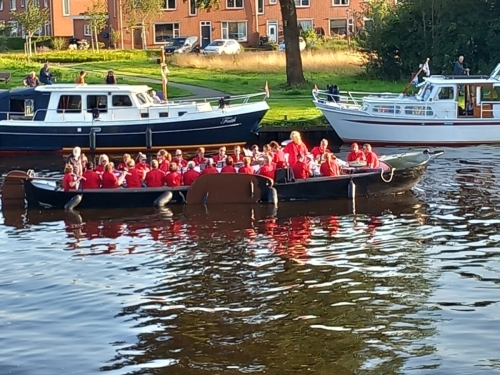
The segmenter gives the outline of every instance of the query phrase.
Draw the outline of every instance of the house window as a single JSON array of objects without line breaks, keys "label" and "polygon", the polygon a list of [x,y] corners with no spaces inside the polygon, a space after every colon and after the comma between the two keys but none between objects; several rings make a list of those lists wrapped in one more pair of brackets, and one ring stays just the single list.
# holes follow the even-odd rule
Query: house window
[{"label": "house window", "polygon": [[222,39],[232,39],[243,42],[247,42],[247,21],[238,21],[234,22],[221,22],[222,28]]},{"label": "house window", "polygon": [[156,44],[162,44],[175,37],[179,37],[180,33],[179,23],[162,23],[160,24],[154,24],[154,36]]},{"label": "house window", "polygon": [[369,31],[373,30],[374,24],[373,19],[369,18],[364,18],[364,28]]},{"label": "house window", "polygon": [[13,37],[18,36],[19,26],[18,28],[18,23],[15,21],[8,21],[7,24],[7,26],[10,30],[10,36]]},{"label": "house window", "polygon": [[62,8],[63,16],[69,16],[70,14],[70,0],[62,0],[63,4]]},{"label": "house window", "polygon": [[176,8],[176,0],[165,0],[163,9],[168,10],[175,10]]},{"label": "house window", "polygon": [[44,0],[44,7],[48,7],[48,0]]},{"label": "house window", "polygon": [[258,2],[258,14],[264,14],[264,0],[257,0]]},{"label": "house window", "polygon": [[62,95],[60,98],[57,110],[58,113],[68,112],[71,113],[81,113],[82,105],[82,103],[81,96],[77,95]]},{"label": "house window", "polygon": [[297,7],[309,7],[310,5],[310,0],[294,0],[296,8]]},{"label": "house window", "polygon": [[307,30],[312,30],[313,28],[313,20],[298,20],[298,24],[299,28],[300,31]]},{"label": "house window", "polygon": [[271,5],[277,4],[277,0],[269,0],[269,4],[273,4]]},{"label": "house window", "polygon": [[16,10],[16,0],[10,0],[10,10]]},{"label": "house window", "polygon": [[336,35],[345,36],[347,33],[347,19],[331,19],[330,22],[330,35],[332,36]]},{"label": "house window", "polygon": [[91,28],[89,24],[84,24],[84,26],[83,30],[84,36],[92,36],[92,33]]},{"label": "house window", "polygon": [[333,6],[349,6],[349,0],[333,0]]},{"label": "house window", "polygon": [[50,23],[46,23],[44,26],[44,35],[46,36],[50,36],[51,34],[51,30]]},{"label": "house window", "polygon": [[244,4],[243,3],[244,0],[226,0],[226,7],[229,8],[243,8]]},{"label": "house window", "polygon": [[20,0],[20,7],[23,8],[25,7],[25,0]]},{"label": "house window", "polygon": [[197,14],[197,7],[196,0],[189,0],[189,15],[192,16],[196,16]]},{"label": "house window", "polygon": [[0,0],[0,11],[3,11],[3,0]]}]

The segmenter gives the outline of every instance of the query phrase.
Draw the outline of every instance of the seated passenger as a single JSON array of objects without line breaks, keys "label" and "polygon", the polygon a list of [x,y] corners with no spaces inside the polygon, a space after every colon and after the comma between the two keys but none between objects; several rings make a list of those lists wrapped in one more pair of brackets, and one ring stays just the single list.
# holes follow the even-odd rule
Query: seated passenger
[{"label": "seated passenger", "polygon": [[261,156],[261,154],[259,150],[259,146],[257,145],[253,145],[251,148],[252,153],[251,160],[252,161],[258,161]]},{"label": "seated passenger", "polygon": [[176,162],[172,162],[169,167],[170,173],[166,174],[164,178],[164,181],[167,187],[176,187],[181,186],[182,178],[181,174],[178,171],[178,166]]},{"label": "seated passenger", "polygon": [[150,165],[147,162],[147,158],[145,154],[139,153],[136,159],[135,166],[142,176],[142,179],[144,179],[146,173],[150,171],[151,169]]},{"label": "seated passenger", "polygon": [[94,171],[94,167],[92,162],[88,162],[86,165],[86,170],[83,174],[83,177],[81,183],[82,190],[97,189],[99,189],[101,185],[101,176]]},{"label": "seated passenger", "polygon": [[276,169],[272,162],[272,158],[268,155],[267,155],[265,156],[264,157],[264,165],[258,170],[257,174],[270,178],[274,180],[275,179],[275,175]]},{"label": "seated passenger", "polygon": [[245,155],[241,153],[241,147],[239,146],[235,146],[234,149],[234,153],[232,156],[233,162],[236,163],[243,162],[244,156]]},{"label": "seated passenger", "polygon": [[206,167],[201,173],[201,175],[210,174],[214,174],[218,173],[218,171],[213,162],[210,158],[207,162]]},{"label": "seated passenger", "polygon": [[364,161],[366,160],[366,156],[364,152],[360,150],[359,151],[359,147],[357,143],[353,143],[351,146],[351,151],[348,155],[346,160],[348,161],[346,162],[359,162]]},{"label": "seated passenger", "polygon": [[197,156],[193,158],[193,163],[194,161],[195,165],[206,164],[208,160],[205,156],[204,153],[205,153],[205,149],[204,147],[200,147],[197,151]]},{"label": "seated passenger", "polygon": [[243,161],[244,164],[243,165],[238,171],[239,174],[254,174],[253,168],[251,167],[251,163],[252,159],[249,157],[245,157]]},{"label": "seated passenger", "polygon": [[169,153],[166,150],[163,149],[159,150],[157,154],[158,168],[161,171],[165,174],[169,171],[169,167],[170,161],[168,158]]},{"label": "seated passenger", "polygon": [[122,158],[122,162],[118,165],[117,170],[122,171],[126,169],[127,168],[127,164],[130,159],[131,161],[131,155],[127,153],[125,153]]},{"label": "seated passenger", "polygon": [[142,171],[137,168],[136,169],[135,163],[133,160],[129,160],[127,164],[127,171],[125,174],[125,179],[127,187],[128,188],[142,188],[143,173]]},{"label": "seated passenger", "polygon": [[200,175],[200,172],[199,172],[194,169],[195,167],[195,163],[194,161],[190,161],[187,165],[187,170],[183,175],[183,185],[186,186],[191,186],[194,182]]},{"label": "seated passenger", "polygon": [[310,175],[311,174],[309,165],[305,160],[305,159],[304,155],[300,154],[296,157],[296,161],[292,166],[292,170],[294,174],[295,179],[307,179]]},{"label": "seated passenger", "polygon": [[270,144],[273,153],[273,157],[272,161],[276,164],[276,168],[285,168],[287,163],[286,164],[286,159],[285,155],[280,146],[276,141],[272,141]]},{"label": "seated passenger", "polygon": [[182,168],[187,166],[187,160],[183,159],[183,154],[181,150],[179,149],[175,151],[175,156],[174,160],[177,165]]},{"label": "seated passenger", "polygon": [[283,154],[288,154],[288,162],[290,166],[293,166],[297,160],[297,155],[301,154],[305,157],[308,153],[308,149],[302,140],[299,131],[292,131],[290,135],[291,142],[287,144],[283,150]]},{"label": "seated passenger", "polygon": [[119,188],[122,185],[125,178],[125,173],[121,173],[123,174],[121,176],[117,178],[114,173],[114,164],[112,163],[108,163],[105,167],[102,176],[102,182],[101,184],[102,188],[109,189]]},{"label": "seated passenger", "polygon": [[320,169],[320,175],[323,176],[328,177],[341,175],[340,170],[338,163],[336,161],[336,156],[331,153],[328,153],[324,162],[321,164]]},{"label": "seated passenger", "polygon": [[164,183],[165,174],[163,171],[159,169],[159,165],[157,160],[153,160],[151,164],[152,169],[148,172],[147,173],[144,180],[147,187],[162,187]]},{"label": "seated passenger", "polygon": [[231,156],[228,156],[226,159],[226,165],[221,169],[221,173],[236,173],[236,170],[234,166],[233,160]]},{"label": "seated passenger", "polygon": [[62,186],[65,192],[66,191],[77,190],[79,183],[80,179],[73,173],[73,166],[70,164],[66,164],[62,181]]},{"label": "seated passenger", "polygon": [[263,146],[263,150],[262,152],[263,154],[272,153],[272,148],[270,144],[266,144]]},{"label": "seated passenger", "polygon": [[311,152],[314,158],[314,160],[324,161],[326,159],[326,155],[331,153],[331,152],[328,148],[328,142],[326,139],[322,139],[319,146],[315,147],[311,150]]},{"label": "seated passenger", "polygon": [[215,164],[225,162],[227,157],[226,152],[226,146],[225,148],[224,146],[219,148],[218,154],[213,157],[213,160]]},{"label": "seated passenger", "polygon": [[96,173],[101,174],[104,172],[105,168],[105,167],[109,162],[109,157],[105,154],[101,154],[103,155],[100,155],[98,163],[100,163],[96,166],[95,171]]},{"label": "seated passenger", "polygon": [[376,169],[380,168],[380,163],[377,155],[372,150],[372,148],[370,144],[365,144],[363,147],[364,152],[366,156],[366,160],[367,164],[366,167],[372,169]]}]

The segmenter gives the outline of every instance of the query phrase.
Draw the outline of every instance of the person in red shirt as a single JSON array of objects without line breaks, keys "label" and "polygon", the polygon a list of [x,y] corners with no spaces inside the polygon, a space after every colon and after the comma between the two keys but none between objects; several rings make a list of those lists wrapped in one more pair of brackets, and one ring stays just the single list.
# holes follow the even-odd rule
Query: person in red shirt
[{"label": "person in red shirt", "polygon": [[238,173],[243,174],[254,174],[254,172],[252,166],[250,165],[251,163],[251,158],[249,157],[245,157],[243,161],[244,165],[240,168],[239,167]]},{"label": "person in red shirt", "polygon": [[186,186],[191,186],[194,182],[200,175],[200,173],[194,169],[195,167],[195,163],[194,161],[190,161],[187,165],[187,170],[183,175],[183,185]]},{"label": "person in red shirt", "polygon": [[95,169],[95,172],[99,174],[101,174],[104,172],[105,168],[105,167],[109,162],[109,157],[105,154],[101,154],[103,155],[100,155],[98,164]]},{"label": "person in red shirt", "polygon": [[288,164],[292,166],[296,163],[297,157],[299,154],[304,156],[308,154],[308,149],[306,145],[302,141],[300,133],[297,131],[292,131],[290,136],[291,142],[287,144],[283,150],[284,154],[288,154]]},{"label": "person in red shirt", "polygon": [[295,179],[307,179],[310,175],[310,168],[308,164],[309,163],[306,163],[304,155],[300,154],[299,154],[296,161],[292,166],[292,170],[294,174]]},{"label": "person in red shirt", "polygon": [[99,189],[101,185],[101,176],[94,171],[94,167],[92,162],[88,162],[86,165],[86,170],[83,174],[83,177],[81,182],[81,186],[83,190],[95,189]]},{"label": "person in red shirt", "polygon": [[166,174],[164,178],[164,181],[167,187],[176,187],[181,186],[182,178],[181,174],[178,171],[178,166],[176,162],[171,162],[170,165],[169,170],[170,168],[170,173]]},{"label": "person in red shirt", "polygon": [[238,163],[243,162],[244,156],[245,155],[241,153],[241,147],[239,146],[235,146],[234,149],[234,153],[232,156],[233,161],[234,163]]},{"label": "person in red shirt", "polygon": [[141,188],[142,186],[143,174],[144,173],[135,167],[135,163],[133,160],[129,160],[127,164],[127,171],[125,175],[125,179],[127,188]]},{"label": "person in red shirt", "polygon": [[201,175],[210,174],[214,174],[219,173],[217,169],[215,167],[213,161],[209,159],[207,162],[206,166],[201,173]]},{"label": "person in red shirt", "polygon": [[197,156],[193,158],[193,163],[194,161],[195,165],[206,164],[208,160],[209,159],[205,157],[204,152],[205,154],[205,149],[204,147],[200,147],[197,151]]},{"label": "person in red shirt", "polygon": [[164,183],[164,181],[165,173],[159,169],[159,164],[157,160],[153,160],[151,164],[152,170],[146,173],[145,180],[144,180],[147,187],[162,187]]},{"label": "person in red shirt", "polygon": [[226,162],[227,155],[226,154],[226,146],[225,148],[224,146],[219,148],[218,154],[213,157],[214,164]]},{"label": "person in red shirt", "polygon": [[122,171],[126,170],[127,168],[127,164],[130,159],[131,161],[131,155],[127,153],[125,153],[122,158],[122,162],[117,166],[117,170]]},{"label": "person in red shirt", "polygon": [[260,159],[261,155],[260,151],[259,150],[259,146],[254,144],[254,145],[251,146],[252,155],[251,157],[251,161],[258,161]]},{"label": "person in red shirt", "polygon": [[363,146],[363,150],[366,156],[366,160],[367,164],[366,167],[372,169],[376,169],[380,168],[380,163],[377,155],[372,150],[372,148],[370,144],[366,144]]},{"label": "person in red shirt", "polygon": [[73,173],[73,166],[70,164],[66,164],[62,181],[62,186],[64,190],[64,191],[77,190],[79,183],[80,179]]},{"label": "person in red shirt", "polygon": [[236,173],[236,169],[235,169],[233,160],[231,156],[228,156],[226,160],[226,165],[221,169],[221,173]]},{"label": "person in red shirt", "polygon": [[105,167],[105,169],[102,175],[102,180],[101,187],[107,189],[111,189],[118,188],[122,185],[125,178],[125,171],[120,177],[116,177],[114,173],[114,167],[113,163],[108,163]]},{"label": "person in red shirt", "polygon": [[170,161],[168,157],[169,153],[166,150],[163,149],[159,150],[157,154],[158,168],[161,171],[165,174],[169,171],[169,167]]},{"label": "person in red shirt", "polygon": [[359,162],[364,161],[366,160],[366,156],[364,152],[360,150],[359,151],[359,147],[357,143],[353,143],[351,146],[351,151],[348,155],[346,160],[348,161],[346,162]]},{"label": "person in red shirt", "polygon": [[[145,177],[146,173],[150,171],[151,169],[150,165],[147,162],[147,158],[145,154],[139,153],[139,154],[135,163],[135,167],[140,173],[142,181]],[[127,166],[129,165],[127,162]]]},{"label": "person in red shirt", "polygon": [[183,154],[181,150],[179,149],[177,149],[175,153],[175,157],[173,161],[180,167],[182,168],[187,166],[187,160],[183,159]]},{"label": "person in red shirt", "polygon": [[272,141],[270,144],[273,153],[273,157],[272,161],[276,164],[276,168],[285,168],[286,166],[286,158],[284,152],[282,151],[280,146],[276,141]]},{"label": "person in red shirt", "polygon": [[315,147],[311,150],[312,155],[314,156],[314,160],[324,161],[326,157],[326,155],[331,153],[331,152],[328,148],[328,142],[326,139],[322,139],[319,146]]},{"label": "person in red shirt", "polygon": [[338,164],[335,160],[336,158],[334,154],[328,153],[325,160],[321,165],[320,168],[320,172],[321,176],[329,177],[333,176],[337,176],[341,174],[340,169]]},{"label": "person in red shirt", "polygon": [[270,156],[266,155],[264,158],[264,165],[258,170],[257,174],[270,178],[274,180],[275,178],[275,173],[276,169],[272,162],[272,160]]}]

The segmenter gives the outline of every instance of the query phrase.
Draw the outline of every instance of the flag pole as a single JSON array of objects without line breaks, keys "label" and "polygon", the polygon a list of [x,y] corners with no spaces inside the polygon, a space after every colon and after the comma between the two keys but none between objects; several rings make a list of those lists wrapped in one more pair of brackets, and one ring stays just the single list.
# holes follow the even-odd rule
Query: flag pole
[{"label": "flag pole", "polygon": [[418,77],[423,70],[426,65],[428,65],[430,58],[427,58],[425,63],[420,68],[416,74],[412,75],[410,82],[407,85],[404,89],[402,93],[405,94],[409,88],[411,86],[413,81],[415,77]]},{"label": "flag pole", "polygon": [[165,57],[165,53],[164,48],[161,48],[161,54],[160,65],[162,80],[162,87],[163,99],[166,103],[167,99],[167,79],[166,74],[167,74],[166,70],[168,70],[166,67]]}]

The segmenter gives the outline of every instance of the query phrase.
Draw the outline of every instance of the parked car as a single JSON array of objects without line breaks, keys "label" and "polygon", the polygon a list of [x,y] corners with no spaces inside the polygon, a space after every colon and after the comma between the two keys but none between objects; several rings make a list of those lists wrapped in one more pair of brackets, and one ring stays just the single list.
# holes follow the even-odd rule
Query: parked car
[{"label": "parked car", "polygon": [[[299,49],[300,51],[304,51],[306,48],[306,44],[305,40],[301,37],[299,37]],[[278,51],[282,52],[285,51],[286,45],[285,47],[285,42],[283,39],[278,46]]]},{"label": "parked car", "polygon": [[211,54],[239,54],[242,50],[241,45],[237,41],[230,39],[217,39],[205,47],[202,53],[206,55]]},{"label": "parked car", "polygon": [[190,36],[188,37],[177,37],[170,39],[164,47],[165,53],[169,54],[174,53],[188,53],[193,51],[198,45],[198,36]]}]

